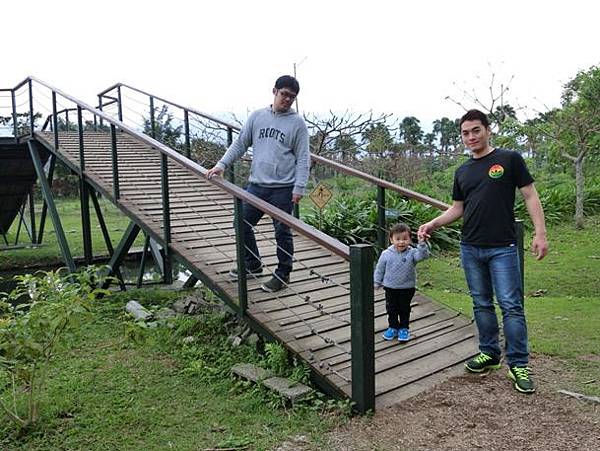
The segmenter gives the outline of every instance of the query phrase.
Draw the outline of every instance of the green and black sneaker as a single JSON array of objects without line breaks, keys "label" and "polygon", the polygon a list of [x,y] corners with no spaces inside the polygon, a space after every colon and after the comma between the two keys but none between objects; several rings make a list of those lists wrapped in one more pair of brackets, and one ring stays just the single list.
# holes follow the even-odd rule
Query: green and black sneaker
[{"label": "green and black sneaker", "polygon": [[508,376],[514,383],[514,388],[518,391],[522,393],[531,393],[535,392],[535,388],[534,383],[530,375],[531,370],[527,367],[520,367],[514,366],[509,368]]},{"label": "green and black sneaker", "polygon": [[480,354],[465,363],[465,367],[469,372],[478,373],[493,369],[499,369],[501,365],[500,359],[481,352]]}]

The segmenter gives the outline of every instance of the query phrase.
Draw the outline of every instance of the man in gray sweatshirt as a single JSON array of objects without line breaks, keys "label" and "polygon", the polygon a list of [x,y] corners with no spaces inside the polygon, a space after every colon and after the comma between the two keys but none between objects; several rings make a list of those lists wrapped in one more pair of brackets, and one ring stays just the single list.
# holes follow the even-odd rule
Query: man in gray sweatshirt
[{"label": "man in gray sweatshirt", "polygon": [[[219,176],[251,147],[252,151],[252,162],[247,191],[291,215],[294,203],[298,203],[304,194],[309,174],[310,162],[308,129],[302,117],[291,107],[299,91],[299,82],[293,77],[285,75],[278,78],[273,89],[274,99],[271,106],[252,112],[237,138],[217,164],[207,172],[207,177]],[[260,287],[265,291],[272,292],[281,290],[289,281],[293,258],[293,240],[290,227],[274,219],[273,221],[277,246],[278,265],[273,277]],[[264,212],[245,202],[243,206],[244,220],[244,235],[246,250],[246,272],[255,275],[262,274],[263,268],[253,229],[264,214]],[[237,279],[237,269],[231,269],[230,275]]]}]

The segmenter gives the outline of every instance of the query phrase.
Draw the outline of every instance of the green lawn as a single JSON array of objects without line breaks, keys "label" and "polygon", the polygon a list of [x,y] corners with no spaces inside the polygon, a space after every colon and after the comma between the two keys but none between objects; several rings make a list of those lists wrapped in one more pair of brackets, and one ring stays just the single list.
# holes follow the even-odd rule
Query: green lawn
[{"label": "green lawn", "polygon": [[[43,243],[39,248],[30,248],[14,250],[0,250],[0,270],[7,270],[20,267],[35,265],[51,265],[62,264],[62,258],[56,235],[50,218],[48,215],[44,232]],[[57,208],[72,256],[83,256],[83,248],[80,206],[78,199],[57,199]],[[118,244],[129,223],[129,219],[111,203],[104,199],[99,199],[101,210],[114,247]],[[95,255],[109,254],[108,253],[92,203],[90,201],[90,210],[92,233],[92,247]],[[12,245],[15,240],[18,221],[15,221],[7,235],[8,241]],[[31,243],[25,231],[22,227],[19,242],[24,244]],[[143,246],[143,234],[139,234],[134,246]],[[42,204],[38,201],[36,208],[39,213]],[[39,214],[36,225],[39,231]]]},{"label": "green lawn", "polygon": [[[48,388],[43,398],[42,417],[38,425],[23,434],[16,433],[7,421],[0,421],[0,449],[21,450],[83,449],[88,450],[190,450],[215,448],[270,449],[287,437],[299,434],[310,435],[318,444],[319,436],[346,418],[332,403],[321,398],[292,409],[282,407],[279,401],[263,391],[241,385],[229,376],[229,369],[237,361],[256,361],[260,358],[251,347],[231,348],[227,343],[228,331],[221,321],[192,319],[181,322],[176,328],[143,332],[123,319],[122,306],[130,297],[148,305],[163,305],[177,293],[147,290],[130,292],[102,302],[91,325],[84,328],[72,341],[70,350],[62,354],[52,363]],[[597,336],[600,329],[600,231],[598,218],[589,219],[586,230],[577,232],[568,225],[552,227],[549,231],[550,255],[538,263],[528,254],[526,258],[526,306],[532,352],[552,356],[570,374],[569,389],[591,395],[600,395],[600,355]],[[430,258],[419,265],[419,286],[425,294],[471,316],[471,303],[456,253]],[[47,233],[47,246],[40,249],[4,252],[0,254],[2,267],[55,258],[59,255],[53,234]],[[79,214],[77,202],[69,201],[60,204],[69,237],[79,237]],[[118,240],[128,221],[108,204],[103,204],[114,241]],[[183,345],[182,338],[189,335],[199,337],[195,345]],[[75,255],[82,252],[81,244],[71,239]],[[95,248],[102,249],[100,231],[95,234]],[[139,332],[146,338],[136,344],[126,337],[136,337]]]},{"label": "green lawn", "polygon": [[[283,407],[280,401],[268,392],[238,382],[230,376],[230,367],[237,362],[257,362],[258,356],[252,347],[244,345],[233,349],[228,343],[226,329],[221,318],[188,317],[176,322],[173,327],[148,330],[140,329],[133,335],[132,324],[123,320],[122,305],[131,296],[147,305],[161,306],[172,300],[176,294],[162,291],[146,290],[117,296],[113,299],[101,301],[93,323],[81,331],[70,343],[70,350],[55,360],[51,366],[49,387],[42,399],[42,416],[37,425],[23,434],[16,433],[7,421],[0,422],[0,449],[21,450],[48,450],[61,449],[94,450],[189,450],[221,448],[268,450],[289,436],[300,434],[311,436],[318,442],[318,437],[345,418],[332,402],[325,402],[317,398],[293,408]],[[194,344],[182,344],[182,338],[192,334],[197,338]],[[136,345],[126,337],[137,337]]]}]

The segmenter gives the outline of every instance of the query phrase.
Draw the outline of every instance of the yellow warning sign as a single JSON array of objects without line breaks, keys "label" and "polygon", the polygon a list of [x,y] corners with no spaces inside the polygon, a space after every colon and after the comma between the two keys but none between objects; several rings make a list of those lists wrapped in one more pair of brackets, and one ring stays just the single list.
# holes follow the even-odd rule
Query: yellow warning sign
[{"label": "yellow warning sign", "polygon": [[329,188],[323,183],[319,183],[315,188],[309,195],[310,198],[319,209],[321,209],[332,199],[333,195]]}]

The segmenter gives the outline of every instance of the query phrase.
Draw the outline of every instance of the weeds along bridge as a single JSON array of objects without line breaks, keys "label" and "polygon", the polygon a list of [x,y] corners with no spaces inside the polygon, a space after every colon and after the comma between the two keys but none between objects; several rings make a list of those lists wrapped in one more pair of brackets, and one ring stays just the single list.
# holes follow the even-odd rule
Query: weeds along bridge
[{"label": "weeds along bridge", "polygon": [[[380,333],[387,328],[384,294],[373,290],[374,246],[363,244],[349,246],[258,199],[230,181],[218,178],[207,180],[205,168],[191,159],[194,143],[208,143],[192,133],[199,123],[204,134],[221,139],[220,149],[231,143],[238,127],[195,110],[181,106],[120,83],[100,93],[97,109],[35,78],[30,77],[13,88],[0,90],[0,100],[8,99],[8,128],[13,136],[0,141],[1,154],[11,146],[26,155],[30,175],[19,194],[1,190],[6,232],[10,215],[14,219],[32,185],[31,171],[35,170],[44,199],[37,236],[32,228],[34,241],[41,242],[46,215],[51,218],[68,269],[76,270],[54,201],[51,186],[55,164],[58,160],[79,177],[85,260],[91,261],[90,199],[94,206],[111,258],[109,266],[118,277],[121,262],[141,230],[146,236],[143,260],[151,239],[161,247],[165,282],[171,282],[171,259],[176,259],[192,273],[188,286],[200,280],[236,311],[255,330],[268,339],[277,340],[311,367],[314,381],[329,394],[351,398],[360,412],[393,404],[462,371],[462,362],[474,355],[477,349],[473,321],[421,295],[415,296],[411,324],[412,340],[406,344],[384,341]],[[294,268],[289,285],[278,293],[265,293],[258,287],[277,267],[276,245],[270,220],[266,215],[256,228],[257,241],[267,270],[263,276],[232,281],[227,272],[235,265],[244,274],[241,207],[244,202],[254,205],[272,219],[288,224],[294,232]],[[443,203],[321,157],[313,156],[313,164],[323,165],[333,171],[362,179],[378,191],[378,246],[386,247],[385,192],[419,200],[441,210],[448,207]],[[95,193],[100,193],[118,207],[131,221],[117,247],[113,250]],[[151,137],[161,134],[159,117],[166,107],[178,111],[183,130],[170,147]],[[134,104],[147,107],[145,125],[131,121],[126,112],[135,112]],[[8,185],[0,179],[0,187]]]}]

